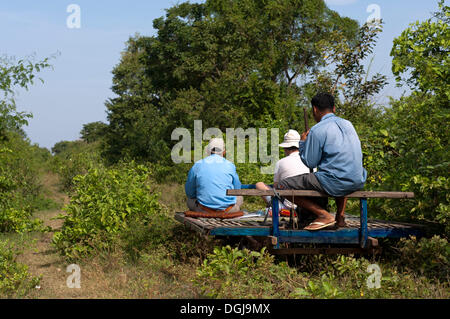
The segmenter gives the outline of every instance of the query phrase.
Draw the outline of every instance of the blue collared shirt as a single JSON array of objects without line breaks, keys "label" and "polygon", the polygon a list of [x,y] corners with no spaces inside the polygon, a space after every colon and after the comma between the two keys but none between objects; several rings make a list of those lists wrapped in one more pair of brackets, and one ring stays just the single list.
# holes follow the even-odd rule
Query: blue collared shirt
[{"label": "blue collared shirt", "polygon": [[197,161],[189,171],[187,180],[185,186],[186,195],[190,198],[196,198],[199,203],[207,207],[218,210],[222,210],[236,203],[236,196],[226,196],[226,189],[241,189],[241,183],[237,174],[235,165],[221,156],[216,154],[212,154],[204,159]]},{"label": "blue collared shirt", "polygon": [[346,195],[354,191],[362,189],[367,177],[367,173],[362,164],[362,157],[361,144],[358,136],[352,124],[347,120],[337,117],[334,113],[329,113],[322,117],[321,121],[312,127],[307,137],[306,141],[300,141],[299,146],[300,157],[304,164],[310,168],[318,167],[318,171],[315,174],[320,184],[328,194],[337,197]]}]

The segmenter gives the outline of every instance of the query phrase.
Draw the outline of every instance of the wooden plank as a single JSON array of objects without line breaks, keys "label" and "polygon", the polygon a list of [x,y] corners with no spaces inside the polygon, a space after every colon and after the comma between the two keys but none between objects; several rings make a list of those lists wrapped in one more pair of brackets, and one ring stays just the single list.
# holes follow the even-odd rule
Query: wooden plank
[{"label": "wooden plank", "polygon": [[[379,191],[356,191],[344,197],[351,198],[403,198],[407,199],[414,198],[414,193],[412,192]],[[242,189],[227,189],[227,195],[232,196],[270,196],[274,195],[273,190]],[[287,198],[290,196],[297,196],[320,197],[333,197],[326,194],[311,190],[277,190],[278,194]]]}]

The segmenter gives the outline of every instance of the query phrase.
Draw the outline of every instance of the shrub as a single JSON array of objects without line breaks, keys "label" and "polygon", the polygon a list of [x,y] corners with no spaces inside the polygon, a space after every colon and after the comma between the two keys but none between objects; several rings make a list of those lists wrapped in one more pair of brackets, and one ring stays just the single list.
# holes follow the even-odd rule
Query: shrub
[{"label": "shrub", "polygon": [[[396,264],[388,262],[382,263],[376,262],[375,265],[370,261],[364,258],[357,258],[351,255],[349,256],[341,255],[328,259],[327,265],[323,262],[315,266],[321,270],[318,276],[305,273],[303,274],[310,279],[301,286],[296,288],[290,296],[296,298],[347,298],[351,299],[360,298],[428,298],[445,297],[448,290],[448,285],[446,282],[442,283],[435,283],[417,273],[412,269],[399,270]],[[379,286],[370,286],[369,282],[374,284],[375,274],[369,266],[374,267],[379,266]],[[400,264],[402,259],[398,259]]]},{"label": "shrub", "polygon": [[51,204],[49,200],[45,198],[42,192],[42,186],[39,179],[39,174],[47,159],[48,151],[31,145],[19,135],[10,133],[7,141],[0,143],[0,232],[19,232],[35,230],[42,230],[42,222],[31,219],[33,211],[47,207]]},{"label": "shrub", "polygon": [[158,195],[152,193],[147,183],[149,172],[146,167],[132,163],[113,168],[96,168],[89,170],[86,175],[80,175],[74,178],[75,194],[66,208],[67,216],[60,216],[64,221],[61,231],[54,234],[53,242],[59,251],[67,257],[72,258],[92,253],[93,249],[101,249],[109,246],[122,235],[129,231],[136,229],[136,225],[141,225],[149,231],[149,237],[155,231],[158,243],[160,240],[161,232],[159,227],[164,219],[161,207],[157,201]]},{"label": "shrub", "polygon": [[450,246],[447,240],[438,236],[435,236],[431,238],[422,238],[418,240],[414,237],[409,238],[411,239],[402,238],[398,244],[397,248],[400,253],[400,257],[398,261],[399,266],[417,271],[421,274],[431,278],[437,278],[444,282],[449,280],[450,272]]},{"label": "shrub", "polygon": [[16,260],[18,253],[18,251],[9,247],[7,242],[0,241],[0,296],[11,297],[21,297],[29,293],[31,289],[38,285],[41,279],[40,277],[34,277],[29,274],[27,266],[17,262]]},{"label": "shrub", "polygon": [[61,179],[62,189],[65,191],[72,191],[74,186],[74,177],[78,175],[84,175],[92,168],[97,168],[102,167],[102,162],[99,150],[100,146],[99,142],[89,143],[89,144],[83,141],[75,141],[71,142],[63,141],[62,142],[56,143],[52,150],[55,154],[53,161],[53,168],[56,173],[58,173]]},{"label": "shrub", "polygon": [[291,277],[296,274],[295,270],[288,267],[286,263],[275,264],[273,256],[267,253],[264,248],[259,252],[246,250],[233,249],[229,246],[219,248],[215,248],[213,254],[209,255],[198,269],[194,284],[200,288],[203,294],[209,297],[218,298],[279,298],[287,295],[292,288]]},{"label": "shrub", "polygon": [[27,211],[22,209],[11,208],[8,208],[0,210],[0,232],[15,232],[20,233],[28,231],[44,231],[49,229],[43,227],[43,221],[38,219],[31,219],[31,213]]}]

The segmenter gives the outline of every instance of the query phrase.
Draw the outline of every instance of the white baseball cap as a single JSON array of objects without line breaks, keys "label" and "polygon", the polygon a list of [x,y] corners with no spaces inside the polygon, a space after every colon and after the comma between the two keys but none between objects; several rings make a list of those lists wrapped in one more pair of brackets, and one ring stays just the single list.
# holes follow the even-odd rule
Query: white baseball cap
[{"label": "white baseball cap", "polygon": [[290,129],[284,136],[284,140],[279,146],[283,148],[297,147],[298,148],[299,147],[299,143],[301,138],[299,133],[295,130]]},{"label": "white baseball cap", "polygon": [[224,140],[221,138],[215,138],[211,139],[207,147],[207,153],[208,155],[215,154],[221,154],[225,149]]}]

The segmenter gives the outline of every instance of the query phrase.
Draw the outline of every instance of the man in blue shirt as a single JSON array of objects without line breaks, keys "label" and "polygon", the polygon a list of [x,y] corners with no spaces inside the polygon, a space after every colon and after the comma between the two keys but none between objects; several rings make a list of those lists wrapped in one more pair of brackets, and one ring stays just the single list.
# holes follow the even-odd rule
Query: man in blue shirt
[{"label": "man in blue shirt", "polygon": [[234,164],[224,158],[225,152],[224,141],[220,138],[213,138],[208,145],[207,150],[209,156],[195,163],[188,173],[188,177],[185,186],[185,191],[188,198],[187,203],[190,210],[196,212],[221,211],[225,211],[230,213],[240,211],[240,207],[243,202],[243,196],[226,196],[226,189],[241,189],[241,184]]},{"label": "man in blue shirt", "polygon": [[313,115],[317,123],[309,131],[302,134],[299,146],[299,152],[302,162],[309,168],[318,167],[318,171],[289,178],[280,183],[280,189],[310,189],[320,191],[336,198],[337,212],[335,218],[309,198],[301,197],[297,199],[296,204],[316,214],[316,220],[303,229],[316,230],[337,224],[340,228],[346,226],[344,218],[346,200],[345,195],[353,192],[362,189],[366,180],[367,173],[362,164],[362,157],[361,144],[357,134],[351,122],[336,116],[335,111],[334,98],[330,94],[320,93],[311,100]]}]

